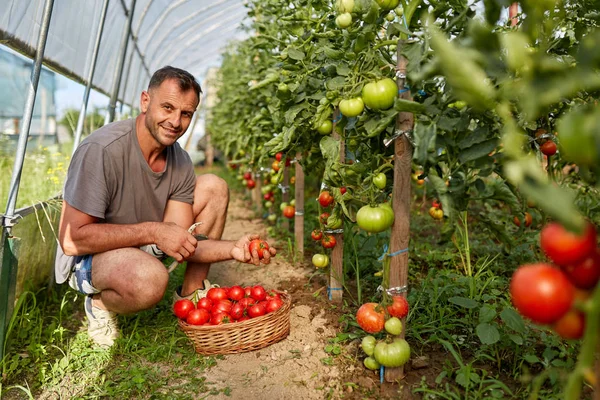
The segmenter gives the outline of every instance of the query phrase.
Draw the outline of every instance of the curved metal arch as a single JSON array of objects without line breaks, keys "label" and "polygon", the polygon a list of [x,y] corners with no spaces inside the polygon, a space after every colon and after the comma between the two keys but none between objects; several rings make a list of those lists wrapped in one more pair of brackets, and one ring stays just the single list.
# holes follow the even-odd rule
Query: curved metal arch
[{"label": "curved metal arch", "polygon": [[[193,58],[182,59],[181,62],[182,68],[188,70],[189,66],[196,64],[200,61],[204,59],[212,59],[216,55],[221,55],[223,48],[219,47],[211,51],[199,54]],[[237,26],[233,26],[219,32],[219,34],[225,34],[237,29]]]},{"label": "curved metal arch", "polygon": [[134,36],[137,37],[137,36],[145,18],[151,6],[154,2],[154,0],[149,0],[141,15],[139,19],[139,22],[136,27]]},{"label": "curved metal arch", "polygon": [[[175,9],[183,4],[184,4],[191,0],[180,0],[177,2],[173,3],[163,12],[158,20],[154,22],[154,26],[152,30],[148,35],[143,47],[146,52],[151,40],[161,26],[163,22],[170,13]],[[164,41],[164,37],[168,35],[172,30],[180,26],[188,20],[194,18],[201,13],[209,10],[215,7],[232,0],[219,0],[214,3],[210,5],[200,9],[181,20],[168,31],[167,31],[166,35],[162,37],[159,43],[160,44]]]},{"label": "curved metal arch", "polygon": [[203,36],[217,29],[223,25],[231,20],[235,20],[234,19],[239,16],[237,14],[225,20],[220,21],[218,24],[214,24],[208,28],[200,32],[182,45],[183,46],[178,46],[177,50],[171,54],[169,54],[170,57],[165,59],[164,63],[169,64],[173,62],[181,53],[189,48],[194,43],[203,38]]}]

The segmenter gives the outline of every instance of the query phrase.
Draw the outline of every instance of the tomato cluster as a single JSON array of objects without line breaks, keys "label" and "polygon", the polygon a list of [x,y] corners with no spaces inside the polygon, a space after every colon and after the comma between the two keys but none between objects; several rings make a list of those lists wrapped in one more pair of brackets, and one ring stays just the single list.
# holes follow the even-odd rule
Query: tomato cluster
[{"label": "tomato cluster", "polygon": [[429,214],[434,220],[439,220],[443,219],[444,215],[444,212],[443,212],[441,203],[437,201],[433,201],[432,208],[431,206],[429,210]]},{"label": "tomato cluster", "polygon": [[548,223],[542,230],[540,236],[540,247],[552,262],[522,265],[514,273],[509,287],[513,304],[522,315],[539,324],[551,325],[555,332],[565,339],[577,339],[582,337],[585,325],[585,315],[580,308],[580,301],[588,297],[589,291],[596,287],[600,278],[600,249],[597,245],[596,228],[589,222],[581,234],[570,232],[558,223]]},{"label": "tomato cluster", "polygon": [[[389,367],[399,367],[405,364],[410,358],[410,348],[407,342],[398,336],[402,334],[403,326],[401,319],[407,316],[409,308],[406,298],[402,296],[392,296],[392,303],[385,308],[377,303],[366,303],[361,306],[357,312],[356,317],[357,322],[362,329],[369,334],[362,339],[361,348],[367,356],[364,360],[365,367],[372,370],[377,370],[380,366]],[[383,331],[387,334],[384,339],[379,340],[371,334],[377,334]]]},{"label": "tomato cluster", "polygon": [[271,290],[267,291],[262,285],[243,287],[239,286],[210,288],[205,297],[198,300],[195,305],[193,301],[186,299],[179,300],[173,304],[174,315],[191,325],[220,325],[226,323],[240,322],[274,312],[281,308],[285,304],[278,291]]}]

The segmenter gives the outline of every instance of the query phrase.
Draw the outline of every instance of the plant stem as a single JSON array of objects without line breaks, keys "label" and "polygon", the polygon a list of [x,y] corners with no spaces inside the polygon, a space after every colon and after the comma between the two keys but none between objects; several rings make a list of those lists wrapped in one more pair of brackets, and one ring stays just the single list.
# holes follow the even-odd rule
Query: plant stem
[{"label": "plant stem", "polygon": [[[583,341],[580,350],[576,367],[569,377],[565,389],[565,400],[575,400],[580,398],[582,388],[584,373],[589,370],[593,370],[598,342],[599,337],[598,332],[600,329],[600,285],[597,285],[592,298],[586,303],[586,324]],[[599,390],[598,383],[596,383],[595,391],[597,395]]]}]

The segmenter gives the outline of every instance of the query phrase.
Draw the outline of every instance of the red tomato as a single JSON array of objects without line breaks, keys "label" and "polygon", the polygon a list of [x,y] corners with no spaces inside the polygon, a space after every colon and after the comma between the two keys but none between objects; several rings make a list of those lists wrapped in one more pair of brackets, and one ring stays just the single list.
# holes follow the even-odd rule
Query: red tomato
[{"label": "red tomato", "polygon": [[336,244],[336,240],[334,236],[330,235],[325,235],[321,241],[322,246],[325,248],[330,248],[328,249],[334,248]]},{"label": "red tomato", "polygon": [[252,175],[251,172],[248,171],[243,174],[243,179],[248,180],[252,179]]},{"label": "red tomato", "polygon": [[543,227],[540,236],[541,248],[550,259],[557,264],[563,266],[578,263],[592,254],[596,248],[596,231],[594,225],[587,223],[585,230],[582,234],[577,234],[566,230],[563,226],[558,223],[549,223]]},{"label": "red tomato", "polygon": [[279,161],[275,160],[274,162],[273,160],[272,166],[271,166],[274,171],[279,171],[280,169],[280,165]]},{"label": "red tomato", "polygon": [[573,309],[568,312],[561,318],[556,322],[552,326],[553,330],[560,336],[565,339],[580,339],[583,335],[585,328],[585,314],[580,311]]},{"label": "red tomato", "polygon": [[228,295],[226,289],[222,288],[211,288],[207,293],[206,297],[209,298],[212,302],[214,304],[221,300],[224,300],[228,298]]},{"label": "red tomato", "polygon": [[207,297],[206,297],[199,299],[197,304],[197,308],[201,308],[209,310],[211,310],[213,305],[213,301]]},{"label": "red tomato", "polygon": [[[530,213],[526,212],[525,211],[524,217],[524,221],[525,227],[529,227],[531,225],[532,221],[532,217]],[[518,226],[519,228],[521,225],[521,221],[519,217],[515,216],[513,219],[514,224]]]},{"label": "red tomato", "polygon": [[249,286],[244,288],[245,297],[250,297],[251,295],[251,291],[252,287]]},{"label": "red tomato", "polygon": [[334,199],[330,192],[325,190],[320,193],[318,200],[321,206],[324,207],[329,207],[334,201]]},{"label": "red tomato", "polygon": [[317,229],[316,229],[311,232],[311,238],[316,241],[317,241],[321,240],[323,236],[323,232]]},{"label": "red tomato", "polygon": [[295,207],[290,205],[288,205],[283,208],[283,215],[287,218],[294,218],[295,214]]},{"label": "red tomato", "polygon": [[241,304],[239,303],[235,303],[231,308],[230,313],[231,317],[235,320],[239,320],[244,314],[246,308]]},{"label": "red tomato", "polygon": [[249,297],[244,297],[237,303],[243,305],[244,308],[246,308],[256,302],[253,298]]},{"label": "red tomato", "polygon": [[557,146],[555,142],[552,141],[548,141],[546,142],[540,146],[540,149],[543,154],[547,156],[551,156],[557,153]]},{"label": "red tomato", "polygon": [[600,279],[600,249],[597,249],[591,256],[576,264],[563,267],[563,269],[570,280],[577,288],[584,289],[590,289],[594,288]]},{"label": "red tomato", "polygon": [[270,300],[277,299],[281,299],[281,297],[279,293],[273,290],[269,290],[271,291],[268,291],[265,299],[268,301]]},{"label": "red tomato", "polygon": [[252,298],[257,301],[261,301],[265,299],[266,297],[266,292],[264,288],[260,285],[257,285],[251,288],[251,298]]},{"label": "red tomato", "polygon": [[231,300],[237,301],[241,300],[244,296],[245,293],[243,288],[241,286],[235,285],[237,286],[232,286],[228,291],[228,295]]},{"label": "red tomato", "polygon": [[222,299],[224,300],[220,300],[214,304],[212,309],[211,310],[213,314],[220,312],[228,313],[231,311],[232,305],[231,301],[227,299]]},{"label": "red tomato", "polygon": [[359,325],[365,332],[370,333],[375,333],[379,332],[384,328],[385,318],[385,314],[383,308],[379,304],[375,303],[364,303],[358,310],[356,316],[356,320]]},{"label": "red tomato", "polygon": [[267,312],[266,311],[264,306],[259,304],[255,304],[247,308],[247,315],[251,318],[255,318],[263,315]]},{"label": "red tomato", "polygon": [[274,299],[268,301],[265,308],[267,314],[275,311],[282,307],[284,303],[283,302],[281,299]]},{"label": "red tomato", "polygon": [[213,313],[210,320],[210,324],[213,325],[220,325],[222,324],[231,322],[231,318],[230,315],[224,312],[216,312],[218,313]]},{"label": "red tomato", "polygon": [[248,179],[246,184],[247,186],[247,188],[252,189],[256,186],[256,182],[252,179]]},{"label": "red tomato", "polygon": [[173,306],[173,310],[175,315],[179,318],[182,319],[186,319],[189,313],[196,308],[194,304],[191,300],[186,299],[182,299],[177,301],[176,301]]},{"label": "red tomato", "polygon": [[327,222],[328,217],[329,219],[330,214],[326,212],[320,214],[319,219],[320,223],[325,225]]},{"label": "red tomato", "polygon": [[387,311],[391,316],[399,318],[403,318],[407,316],[409,309],[409,305],[407,300],[404,296],[396,295],[392,297],[392,304],[387,306]]},{"label": "red tomato", "polygon": [[268,243],[267,242],[260,239],[255,239],[251,241],[249,245],[249,249],[250,253],[253,253],[255,249],[256,250],[259,258],[263,258],[265,250],[266,251],[268,251],[269,247]]},{"label": "red tomato", "polygon": [[275,156],[275,157],[277,161],[281,161],[283,157],[283,153],[282,152],[278,152]]},{"label": "red tomato", "polygon": [[346,193],[347,191],[346,187],[341,187],[340,190],[340,192],[342,195]]},{"label": "red tomato", "polygon": [[209,321],[211,316],[208,310],[204,309],[193,309],[195,310],[191,310],[187,317],[186,322],[191,325],[202,325],[208,322]]},{"label": "red tomato", "polygon": [[291,165],[291,159],[289,158],[288,157],[285,161],[285,165],[286,167]]},{"label": "red tomato", "polygon": [[247,320],[251,319],[246,315],[243,316],[238,319],[237,318],[237,322],[242,322],[246,320]]},{"label": "red tomato", "polygon": [[520,266],[513,274],[510,285],[510,292],[515,308],[524,316],[539,324],[552,324],[562,317],[572,306],[575,294],[575,288],[562,271],[548,264],[540,263]]}]

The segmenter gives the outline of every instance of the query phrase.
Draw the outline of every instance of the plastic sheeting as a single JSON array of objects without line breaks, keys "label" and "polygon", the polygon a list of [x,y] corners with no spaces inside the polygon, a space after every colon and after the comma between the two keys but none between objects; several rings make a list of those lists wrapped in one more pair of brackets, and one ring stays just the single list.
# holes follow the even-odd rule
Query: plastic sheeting
[{"label": "plastic sheeting", "polygon": [[[188,70],[202,82],[208,69],[219,64],[221,52],[230,40],[245,38],[247,34],[240,29],[248,11],[241,0],[137,0],[133,16],[132,30],[128,44],[119,96],[119,100],[129,104],[137,105],[140,91],[147,86],[151,73],[162,66],[171,65]],[[93,44],[98,29],[103,0],[55,0],[43,64],[82,83],[86,83],[93,51]],[[0,0],[0,41],[12,48],[30,57],[34,56],[45,0]],[[116,73],[122,35],[126,25],[131,0],[110,0],[92,87],[110,96]]]}]

